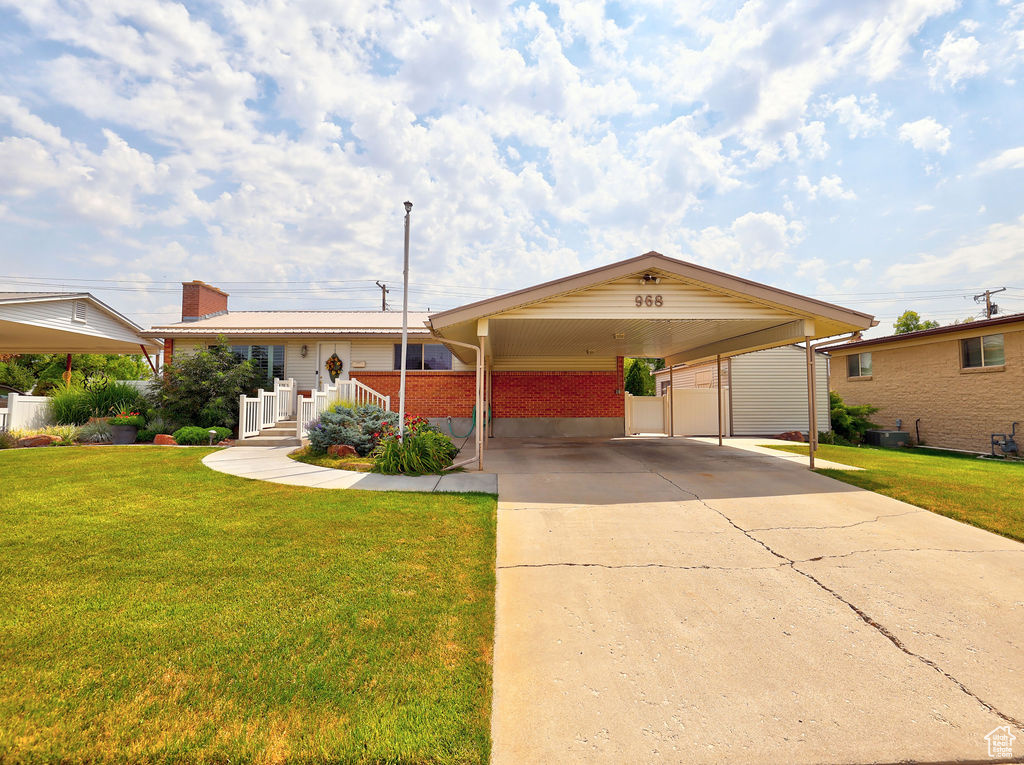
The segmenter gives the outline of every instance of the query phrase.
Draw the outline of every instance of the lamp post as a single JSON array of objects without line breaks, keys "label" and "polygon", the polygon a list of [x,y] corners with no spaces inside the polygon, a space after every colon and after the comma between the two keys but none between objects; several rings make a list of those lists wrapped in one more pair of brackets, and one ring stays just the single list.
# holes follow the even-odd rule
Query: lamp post
[{"label": "lamp post", "polygon": [[406,211],[405,220],[404,251],[403,280],[403,309],[399,403],[399,421],[398,428],[399,440],[404,439],[404,430],[406,387],[407,343],[408,319],[408,285],[409,263],[410,219],[411,210],[413,205],[409,200],[403,203]]}]

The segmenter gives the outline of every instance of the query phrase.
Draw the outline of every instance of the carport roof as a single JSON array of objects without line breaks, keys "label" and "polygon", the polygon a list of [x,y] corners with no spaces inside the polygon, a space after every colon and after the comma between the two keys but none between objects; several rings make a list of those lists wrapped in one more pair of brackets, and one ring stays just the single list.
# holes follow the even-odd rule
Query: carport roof
[{"label": "carport roof", "polygon": [[[87,292],[0,292],[0,353],[89,353],[140,354],[143,347],[151,351],[162,349],[162,341],[144,338],[140,326]],[[76,308],[67,306],[76,302],[83,304],[84,320],[71,317]]]},{"label": "carport roof", "polygon": [[[693,362],[719,355],[727,356],[814,338],[828,337],[872,327],[873,316],[649,251],[644,255],[432,315],[428,324],[438,338],[475,343],[478,336],[486,336],[490,354],[495,357],[556,356],[644,356],[668,358],[671,363]],[[662,298],[655,306],[643,303],[647,297]]]}]

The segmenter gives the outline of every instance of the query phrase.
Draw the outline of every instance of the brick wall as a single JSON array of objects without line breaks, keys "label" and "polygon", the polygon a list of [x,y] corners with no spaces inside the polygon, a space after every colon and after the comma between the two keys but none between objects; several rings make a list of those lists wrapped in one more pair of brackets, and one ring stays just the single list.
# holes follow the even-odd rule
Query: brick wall
[{"label": "brick wall", "polygon": [[174,343],[174,339],[169,338],[164,340],[163,359],[164,368],[172,362]]},{"label": "brick wall", "polygon": [[546,372],[494,372],[492,413],[495,418],[550,417],[624,417],[624,402],[621,362],[618,371]]},{"label": "brick wall", "polygon": [[[492,412],[495,417],[624,417],[624,403],[622,359],[618,360],[617,371],[561,372],[493,372]],[[406,408],[409,413],[429,417],[470,417],[475,403],[475,372],[407,372],[406,387]],[[397,410],[398,404],[400,375],[398,371],[353,371],[351,376],[382,394],[391,396],[392,410]]]},{"label": "brick wall", "polygon": [[[406,409],[409,414],[427,417],[470,417],[475,403],[476,372],[406,371]],[[399,404],[400,371],[368,371],[352,370],[350,376],[380,393],[391,397],[391,409],[397,412]]]},{"label": "brick wall", "polygon": [[[872,351],[872,379],[848,379],[846,357],[834,356],[831,377],[832,388],[849,404],[869,404],[881,408],[871,419],[886,428],[894,427],[897,418],[903,419],[903,429],[914,435],[915,420],[921,417],[920,434],[926,445],[983,452],[990,451],[990,434],[1008,432],[1012,421],[1024,422],[1024,331],[1003,332],[1006,363],[1002,371],[965,371],[960,368],[960,339],[941,340],[927,344],[881,350],[865,347],[863,351]],[[985,334],[999,333],[999,328],[994,327]]]},{"label": "brick wall", "polygon": [[182,282],[182,321],[195,320],[211,314],[227,311],[228,299],[228,293],[199,281]]}]

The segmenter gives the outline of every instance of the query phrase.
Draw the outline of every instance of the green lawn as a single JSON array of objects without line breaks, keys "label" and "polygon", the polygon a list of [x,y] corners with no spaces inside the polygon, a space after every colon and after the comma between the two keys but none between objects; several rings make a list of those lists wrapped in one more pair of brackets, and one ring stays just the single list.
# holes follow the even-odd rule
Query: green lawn
[{"label": "green lawn", "polygon": [[210,471],[199,460],[211,450],[156,447],[0,450],[0,762],[486,762],[488,758],[494,595],[495,499],[487,495],[445,495],[318,490],[245,480]]},{"label": "green lawn", "polygon": [[[1017,540],[1024,541],[1024,463],[981,460],[975,457],[945,453],[931,453],[926,450],[894,450],[874,448],[824,445],[815,453],[820,458],[865,469],[861,471],[819,469],[815,472],[898,499]],[[770,445],[776,449],[807,455],[807,445]]]}]

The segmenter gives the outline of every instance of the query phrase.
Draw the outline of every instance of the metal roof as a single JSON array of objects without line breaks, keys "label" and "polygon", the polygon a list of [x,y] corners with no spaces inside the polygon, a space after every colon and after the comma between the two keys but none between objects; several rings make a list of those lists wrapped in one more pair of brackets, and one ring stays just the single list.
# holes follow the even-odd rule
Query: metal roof
[{"label": "metal roof", "polygon": [[[379,312],[351,311],[227,311],[200,320],[153,327],[146,335],[157,337],[169,337],[195,335],[245,335],[347,334],[356,335],[375,335],[400,333],[402,325],[402,313],[397,311]],[[429,314],[422,312],[408,312],[409,333],[430,334],[425,324]]]}]

